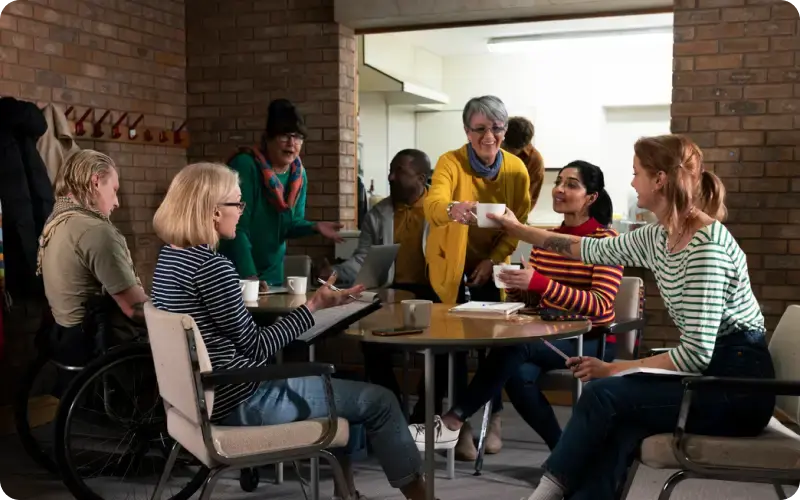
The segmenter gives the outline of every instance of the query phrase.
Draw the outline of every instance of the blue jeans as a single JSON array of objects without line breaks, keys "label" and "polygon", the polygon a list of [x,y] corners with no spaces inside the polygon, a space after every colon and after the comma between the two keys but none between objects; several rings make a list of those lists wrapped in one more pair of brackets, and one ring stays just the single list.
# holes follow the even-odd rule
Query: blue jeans
[{"label": "blue jeans", "polygon": [[[339,416],[349,421],[353,425],[362,424],[372,444],[375,453],[391,485],[398,488],[408,485],[421,476],[422,460],[410,433],[399,405],[393,394],[383,387],[356,381],[332,379],[335,406]],[[221,424],[229,426],[251,426],[274,425],[309,419],[326,417],[328,411],[322,377],[305,377],[284,380],[263,382],[252,397],[238,406]]]},{"label": "blue jeans", "polygon": [[[465,420],[471,416],[495,394],[499,393],[504,386],[510,400],[521,416],[532,429],[539,434],[552,451],[561,437],[561,428],[551,406],[536,383],[540,375],[552,370],[565,368],[565,360],[539,340],[529,343],[507,347],[493,348],[478,369],[463,398],[459,399],[454,411],[461,420]],[[573,340],[560,340],[551,343],[569,356],[577,356],[577,342]],[[599,352],[600,340],[584,341],[584,354],[594,356]],[[608,343],[605,356],[607,361],[614,359],[614,344]]]},{"label": "blue jeans", "polygon": [[[569,500],[610,500],[615,498],[619,487],[625,480],[628,468],[645,437],[657,434],[674,432],[683,394],[682,377],[635,375],[600,379],[587,384],[557,445],[544,465],[546,473],[564,487]],[[776,396],[768,394],[746,394],[710,390],[694,396],[686,432],[719,436],[754,436],[760,433],[772,417]],[[738,332],[719,338],[710,363],[703,375],[729,377],[774,378],[774,369],[763,332]]]}]

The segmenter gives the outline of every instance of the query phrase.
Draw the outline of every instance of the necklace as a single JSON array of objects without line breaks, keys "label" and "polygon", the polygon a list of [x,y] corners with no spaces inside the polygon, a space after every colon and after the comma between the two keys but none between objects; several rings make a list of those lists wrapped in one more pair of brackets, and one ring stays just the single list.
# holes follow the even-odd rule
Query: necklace
[{"label": "necklace", "polygon": [[695,208],[693,206],[686,215],[683,222],[682,228],[677,238],[671,247],[669,245],[669,232],[668,230],[665,239],[665,249],[667,254],[671,254],[681,240],[685,233],[688,226],[688,219],[694,215]]}]

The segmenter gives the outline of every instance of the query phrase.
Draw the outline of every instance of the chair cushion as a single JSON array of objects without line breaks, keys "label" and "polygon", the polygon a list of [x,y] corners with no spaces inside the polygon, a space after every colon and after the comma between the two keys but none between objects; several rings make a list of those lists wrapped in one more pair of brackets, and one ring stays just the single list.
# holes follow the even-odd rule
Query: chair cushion
[{"label": "chair cushion", "polygon": [[[293,450],[311,446],[323,437],[328,428],[328,419],[313,419],[277,425],[236,427],[211,425],[211,436],[214,447],[221,456],[232,459],[264,453]],[[200,428],[174,409],[169,409],[167,421],[169,434],[206,466],[212,467],[218,464],[208,452],[203,441]],[[345,447],[349,440],[349,422],[339,417],[335,438],[328,448]]]},{"label": "chair cushion", "polygon": [[[782,469],[800,469],[800,437],[773,418],[760,436],[749,438],[735,438],[695,435],[688,436],[686,447],[688,457],[693,461],[704,465],[734,467],[748,467]],[[674,455],[671,445],[673,434],[660,434],[644,439],[641,448],[641,463],[653,468],[679,469],[682,467]]]}]

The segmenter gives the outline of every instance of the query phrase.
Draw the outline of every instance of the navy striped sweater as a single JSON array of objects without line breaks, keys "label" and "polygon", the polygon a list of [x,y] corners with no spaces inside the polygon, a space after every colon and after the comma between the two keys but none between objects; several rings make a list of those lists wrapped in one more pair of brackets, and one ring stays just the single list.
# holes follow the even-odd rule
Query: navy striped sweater
[{"label": "navy striped sweater", "polygon": [[[273,325],[266,327],[258,327],[243,302],[238,276],[231,261],[211,250],[209,246],[204,245],[185,249],[177,249],[167,246],[161,248],[155,269],[152,290],[152,301],[156,308],[170,312],[188,314],[194,319],[204,340],[209,355],[213,370],[221,370],[263,366],[269,362],[270,357],[313,326],[315,321],[306,306],[302,306]],[[255,392],[258,382],[249,384],[220,386],[215,389],[214,407],[211,419],[217,423]]]}]

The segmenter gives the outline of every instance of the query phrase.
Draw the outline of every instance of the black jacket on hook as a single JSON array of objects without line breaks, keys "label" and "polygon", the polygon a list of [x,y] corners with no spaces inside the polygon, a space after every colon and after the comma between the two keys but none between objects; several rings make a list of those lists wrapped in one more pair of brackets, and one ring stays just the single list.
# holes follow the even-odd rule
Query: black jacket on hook
[{"label": "black jacket on hook", "polygon": [[53,189],[44,163],[36,148],[37,140],[47,131],[47,125],[43,114],[35,104],[8,97],[0,99],[0,200],[2,204],[6,289],[12,297],[27,298],[44,297],[42,279],[35,276],[37,259],[38,240],[46,220],[52,211],[54,200]]}]

